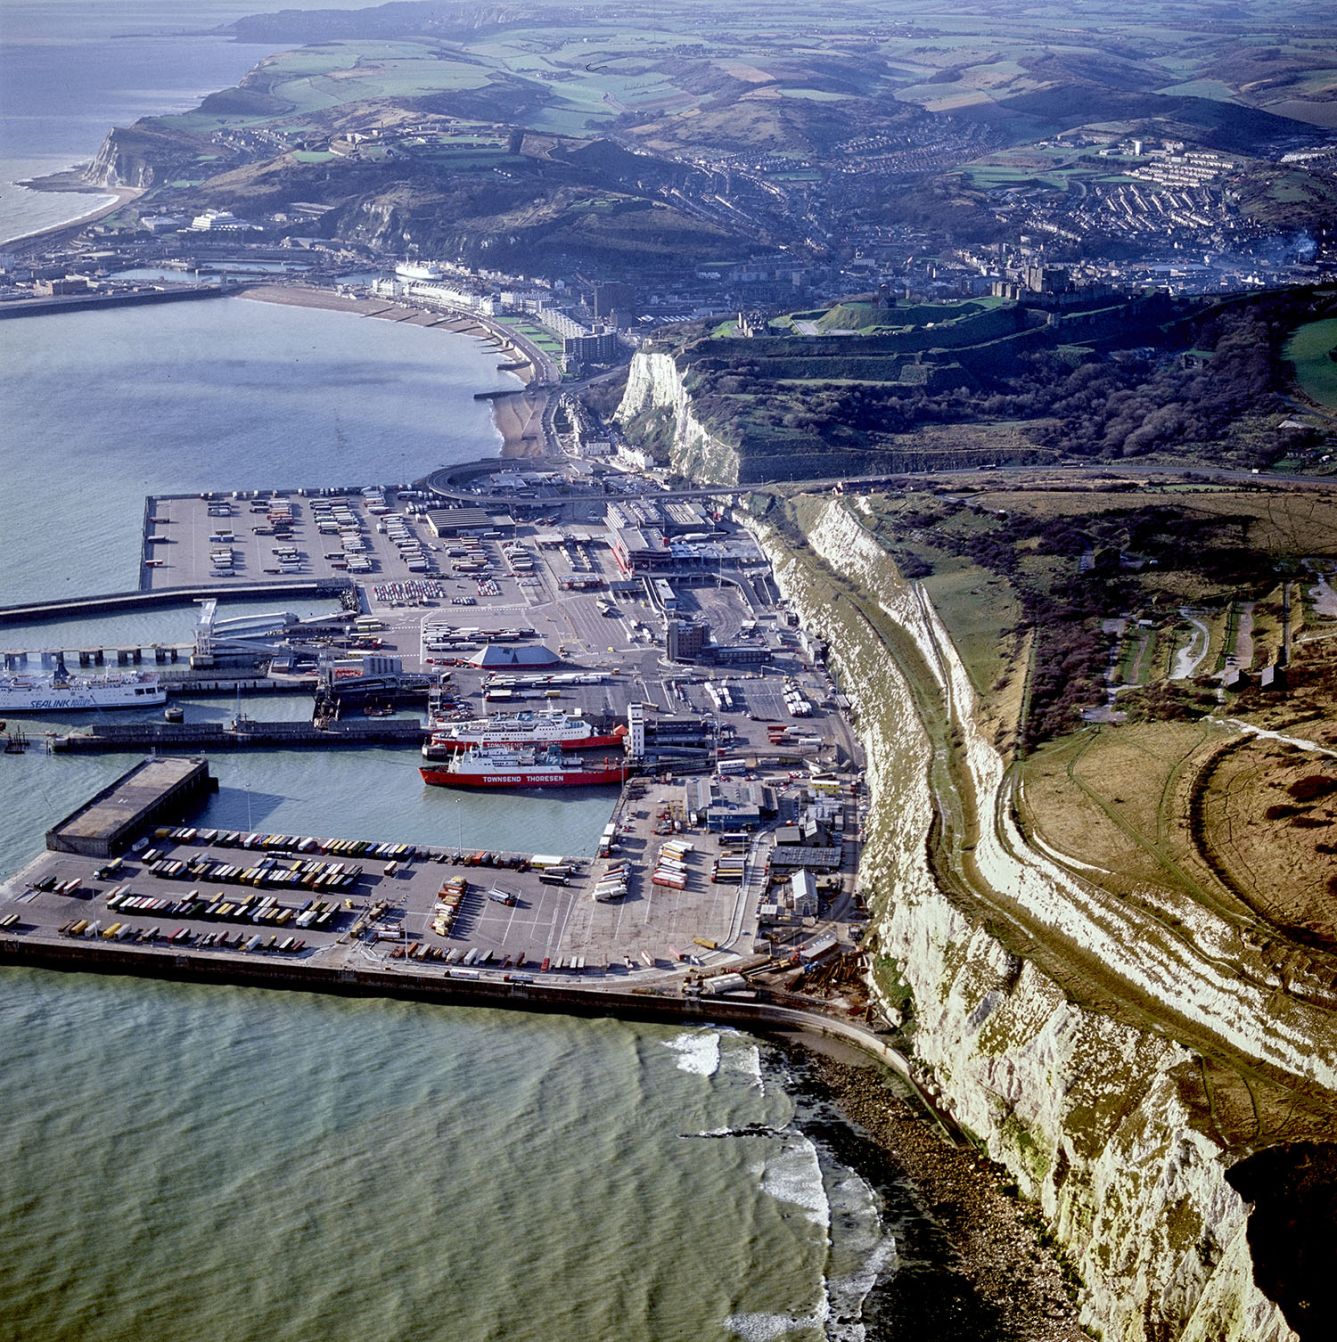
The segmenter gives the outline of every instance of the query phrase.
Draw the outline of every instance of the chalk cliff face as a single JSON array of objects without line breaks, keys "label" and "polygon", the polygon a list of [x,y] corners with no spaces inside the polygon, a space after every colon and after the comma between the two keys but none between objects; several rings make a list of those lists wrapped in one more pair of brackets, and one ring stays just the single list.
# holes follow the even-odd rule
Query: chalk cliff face
[{"label": "chalk cliff face", "polygon": [[146,187],[153,185],[154,175],[151,168],[141,161],[132,163],[123,155],[116,131],[106,134],[92,163],[85,172],[86,179],[92,184],[107,187],[125,186]]},{"label": "chalk cliff face", "polygon": [[[908,999],[914,1054],[951,1114],[1013,1172],[1023,1192],[1039,1203],[1083,1281],[1082,1322],[1108,1342],[1284,1342],[1295,1337],[1277,1306],[1256,1288],[1245,1230],[1249,1208],[1224,1177],[1234,1157],[1195,1126],[1183,1096],[1193,1054],[1165,1034],[1080,1005],[1045,968],[1045,944],[1065,946],[1069,964],[1094,956],[1109,983],[1124,983],[1131,998],[1162,1004],[1164,1017],[1185,1022],[1185,1037],[1208,1040],[1318,1084],[1337,1087],[1337,1066],[1325,1035],[1295,1003],[1283,1013],[1268,1010],[1271,984],[1231,972],[1216,954],[1233,934],[1203,914],[1185,938],[1143,925],[1121,903],[1027,844],[1012,818],[1002,759],[975,725],[973,689],[948,635],[922,593],[906,582],[845,499],[814,504],[804,521],[807,539],[826,569],[774,527],[758,526],[783,589],[809,626],[826,638],[865,744],[872,801],[860,878],[876,918],[875,986],[894,1011]],[[954,853],[965,884],[956,892],[932,852],[953,843],[953,789],[978,818]],[[941,714],[941,733],[924,728],[925,683]],[[893,654],[918,659],[918,687],[903,674]]]},{"label": "chalk cliff face", "polygon": [[197,172],[199,143],[165,128],[153,119],[144,119],[132,126],[115,128],[107,133],[93,161],[85,171],[85,179],[95,185],[107,187],[125,186],[146,189],[161,181],[173,181],[177,173]]},{"label": "chalk cliff face", "polygon": [[624,425],[635,416],[658,411],[669,423],[671,434],[669,465],[677,473],[703,482],[733,484],[739,481],[740,460],[735,448],[719,440],[695,416],[688,391],[674,358],[666,352],[640,352],[633,357],[623,398],[615,414],[617,420]]}]

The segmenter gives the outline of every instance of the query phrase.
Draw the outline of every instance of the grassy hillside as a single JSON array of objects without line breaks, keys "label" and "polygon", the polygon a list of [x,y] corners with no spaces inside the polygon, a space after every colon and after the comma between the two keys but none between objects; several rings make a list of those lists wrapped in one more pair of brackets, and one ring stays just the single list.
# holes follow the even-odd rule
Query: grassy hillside
[{"label": "grassy hillside", "polygon": [[1301,326],[1288,341],[1284,349],[1285,357],[1292,363],[1299,386],[1309,398],[1328,409],[1337,410],[1337,318],[1330,318]]},{"label": "grassy hillside", "polygon": [[[239,168],[286,173],[288,198],[336,207],[332,221],[361,220],[360,240],[414,242],[455,254],[483,256],[510,237],[511,200],[480,202],[473,178],[525,176],[504,147],[524,133],[619,146],[622,164],[592,158],[580,168],[583,183],[661,205],[679,218],[586,228],[562,205],[553,260],[543,230],[524,229],[512,247],[547,266],[619,264],[648,237],[651,254],[681,244],[687,266],[748,256],[758,247],[799,257],[833,255],[857,230],[900,225],[952,241],[988,242],[1010,234],[1003,192],[1019,184],[1064,193],[1072,182],[1118,178],[1118,165],[1049,161],[1049,136],[1066,129],[1133,132],[1227,150],[1250,160],[1237,205],[1246,232],[1320,226],[1337,208],[1337,197],[1318,172],[1258,162],[1317,140],[1329,121],[1337,39],[1327,38],[1313,0],[1279,14],[1263,0],[1241,0],[1229,24],[1179,10],[1171,21],[1150,7],[1085,7],[1080,17],[1051,2],[1019,12],[991,3],[958,15],[917,0],[894,7],[866,0],[835,8],[805,0],[776,9],[754,0],[724,9],[694,0],[670,7],[597,3],[574,11],[559,2],[475,11],[429,0],[350,11],[282,12],[243,19],[232,30],[243,41],[293,45],[188,114],[139,123],[110,156],[121,180],[152,181],[158,208],[186,210],[224,199]],[[876,329],[876,314],[850,312],[833,329]],[[535,203],[551,202],[546,182],[530,182]],[[1008,146],[1038,160],[993,157]],[[1295,36],[1309,13],[1317,27]],[[455,210],[455,182],[468,187]]]},{"label": "grassy hillside", "polygon": [[[1318,570],[1337,569],[1337,503],[1329,491],[1195,486],[1041,489],[1030,486],[993,490],[975,486],[870,496],[864,505],[875,534],[906,575],[925,582],[985,701],[1004,688],[997,680],[1025,640],[1029,659],[1027,723],[1021,740],[1032,747],[1080,728],[1083,713],[1106,708],[1113,687],[1118,714],[1139,721],[1192,721],[1217,708],[1220,673],[1233,654],[1246,672],[1274,661],[1281,647],[1282,582],[1287,582],[1292,635],[1297,640],[1306,623],[1326,627],[1304,595]],[[1239,632],[1247,623],[1248,653]]]}]

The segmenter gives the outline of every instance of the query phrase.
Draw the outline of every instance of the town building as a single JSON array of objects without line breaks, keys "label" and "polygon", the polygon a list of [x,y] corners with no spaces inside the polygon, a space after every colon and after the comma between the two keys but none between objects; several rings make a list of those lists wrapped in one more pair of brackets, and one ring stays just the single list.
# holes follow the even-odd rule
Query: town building
[{"label": "town building", "polygon": [[88,292],[92,286],[86,277],[71,275],[65,277],[35,280],[33,287],[34,295],[40,297],[69,296]]}]

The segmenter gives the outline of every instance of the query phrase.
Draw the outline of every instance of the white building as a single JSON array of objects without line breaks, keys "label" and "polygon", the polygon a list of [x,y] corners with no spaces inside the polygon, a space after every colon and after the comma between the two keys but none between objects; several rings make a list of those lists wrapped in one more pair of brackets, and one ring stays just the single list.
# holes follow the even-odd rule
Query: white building
[{"label": "white building", "polygon": [[185,227],[186,222],[183,216],[169,215],[144,216],[140,222],[142,227],[152,235],[157,236],[167,233],[178,231]]},{"label": "white building", "polygon": [[236,217],[231,211],[210,209],[194,217],[190,226],[190,231],[216,233],[235,233],[253,231],[257,226]]}]

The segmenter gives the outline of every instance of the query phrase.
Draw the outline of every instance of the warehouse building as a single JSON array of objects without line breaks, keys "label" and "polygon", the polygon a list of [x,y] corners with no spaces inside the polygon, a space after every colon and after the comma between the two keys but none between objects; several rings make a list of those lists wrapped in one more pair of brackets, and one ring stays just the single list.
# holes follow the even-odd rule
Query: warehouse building
[{"label": "warehouse building", "polygon": [[427,514],[429,526],[437,538],[450,538],[482,535],[492,531],[508,536],[514,535],[515,523],[510,513],[502,511],[490,511],[473,507],[461,507],[432,510]]},{"label": "warehouse building", "polygon": [[175,820],[197,808],[204,797],[218,786],[203,758],[157,757],[140,763],[94,795],[46,834],[47,849],[105,859],[125,851],[150,825],[169,819]]},{"label": "warehouse building", "polygon": [[736,779],[709,778],[689,780],[685,786],[685,808],[695,823],[704,825],[713,832],[752,830],[761,826],[764,815],[774,811],[774,802],[769,789],[758,783]]}]

